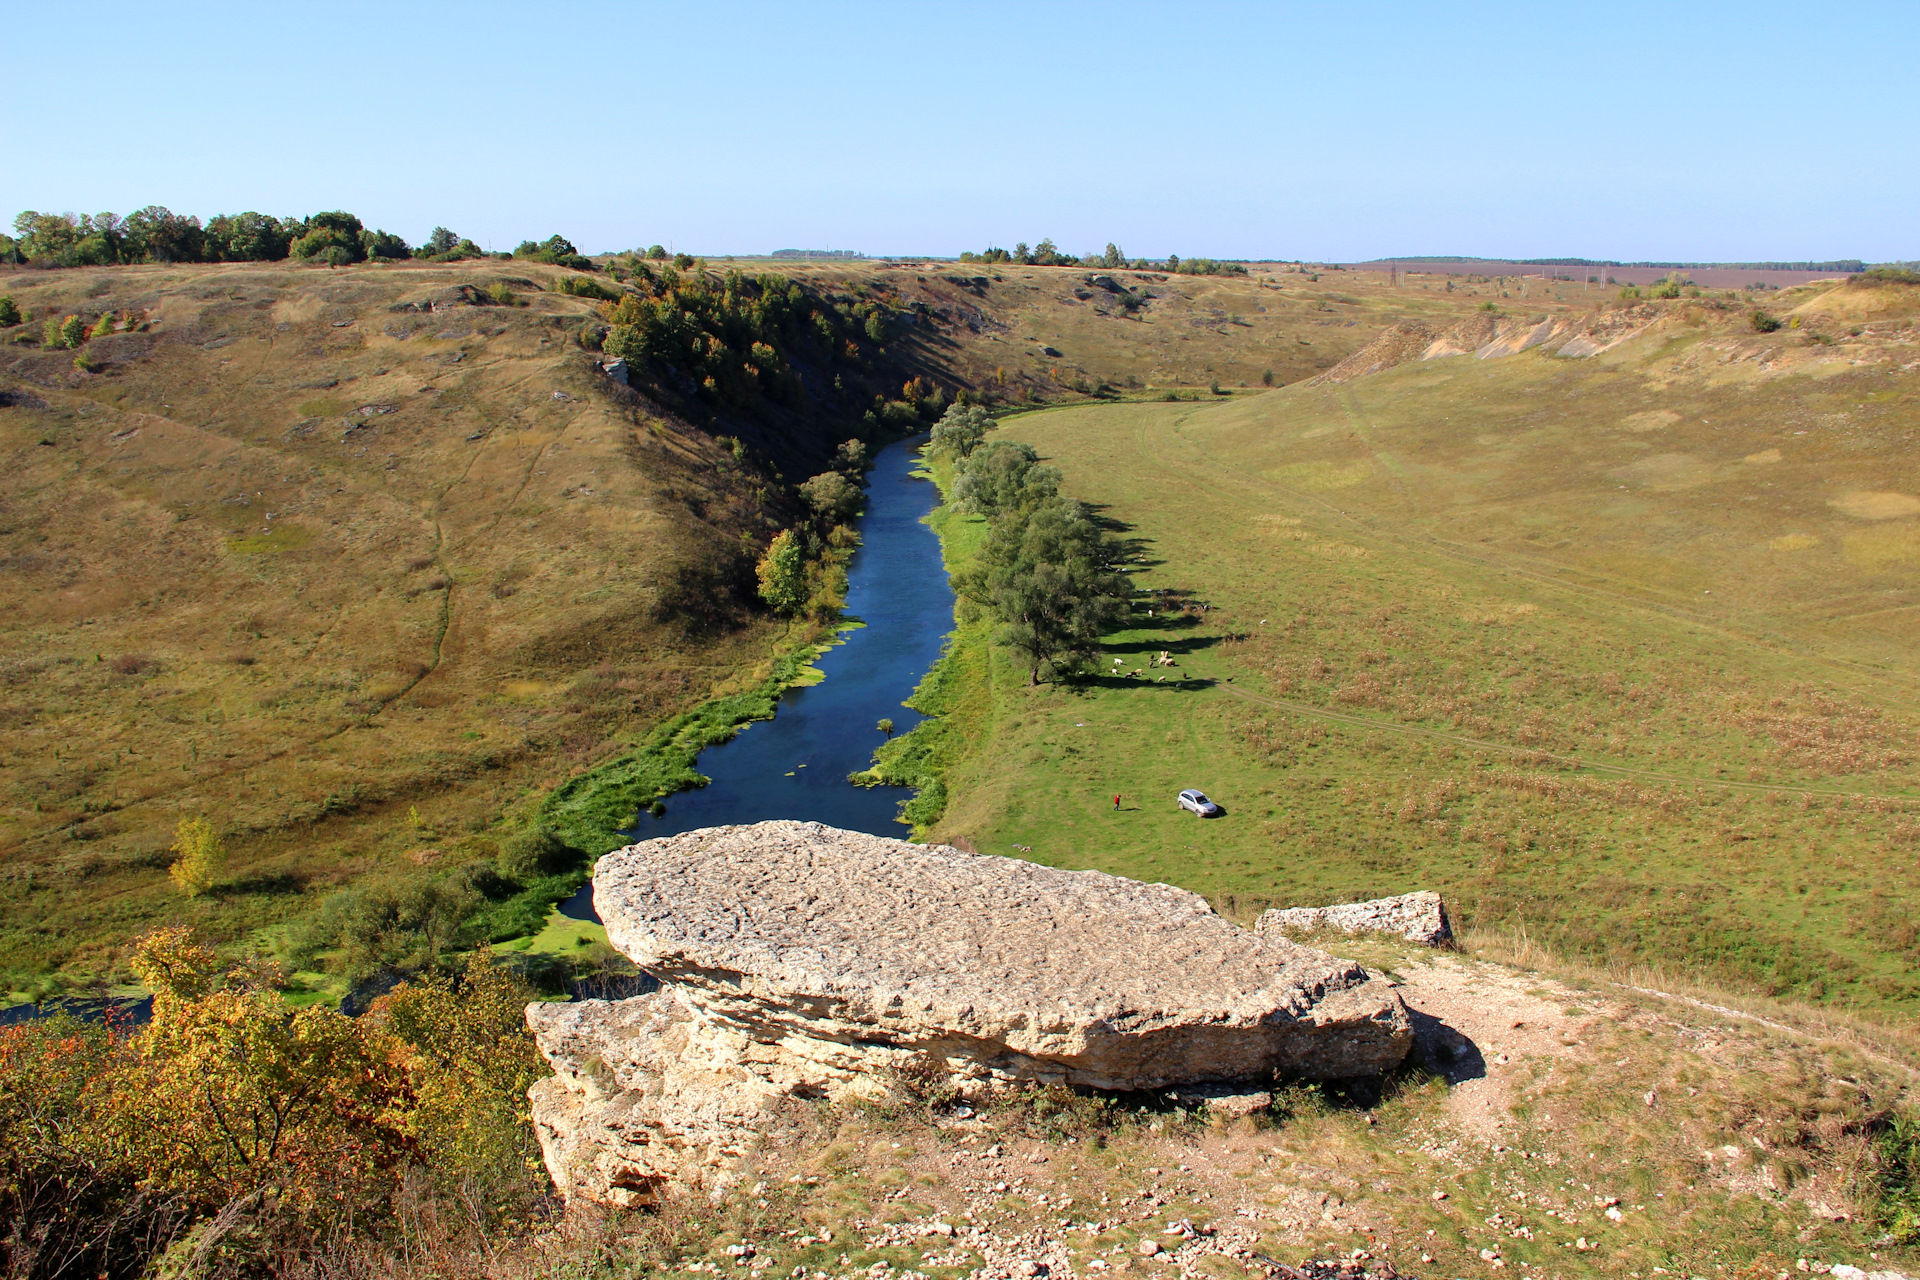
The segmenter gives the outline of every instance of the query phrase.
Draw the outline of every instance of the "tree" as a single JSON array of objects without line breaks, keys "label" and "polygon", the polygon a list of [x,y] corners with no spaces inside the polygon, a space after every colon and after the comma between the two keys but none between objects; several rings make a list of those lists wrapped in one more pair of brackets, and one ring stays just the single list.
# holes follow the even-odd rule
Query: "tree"
[{"label": "tree", "polygon": [[299,228],[297,222],[284,222],[270,215],[249,211],[234,215],[219,215],[209,220],[205,230],[207,257],[224,261],[278,261],[288,257],[290,245]]},{"label": "tree", "polygon": [[782,531],[772,541],[756,569],[761,599],[777,613],[790,616],[799,612],[805,606],[808,596],[806,585],[806,564],[800,544],[791,531]]},{"label": "tree", "polygon": [[991,519],[1047,499],[1058,493],[1059,471],[1038,465],[1037,455],[1030,446],[1020,442],[996,441],[978,446],[958,470],[951,495],[952,504],[961,511]]},{"label": "tree", "polygon": [[297,260],[324,260],[331,266],[360,261],[365,253],[360,234],[366,229],[356,216],[338,210],[317,213],[308,220],[306,231],[290,245],[290,253]]},{"label": "tree", "polygon": [[863,491],[839,471],[827,471],[813,477],[799,485],[799,492],[822,525],[827,528],[849,522],[859,514],[864,498]]},{"label": "tree", "polygon": [[191,899],[211,889],[224,865],[226,852],[215,828],[205,817],[188,817],[179,822],[176,834],[176,841],[171,850],[176,856],[169,868],[169,876],[176,888]]},{"label": "tree", "polygon": [[1030,685],[1039,683],[1043,671],[1057,675],[1080,664],[1093,652],[1101,635],[1119,623],[1130,607],[1131,590],[1124,576],[1112,571],[1117,554],[1110,541],[1077,502],[1050,494],[1033,503],[1005,507],[992,523],[988,541],[974,567],[954,580],[957,591],[987,606],[999,622],[994,639],[1022,655],[1028,667]]},{"label": "tree", "polygon": [[367,259],[386,259],[391,260],[404,259],[411,256],[411,248],[403,238],[381,230],[363,230],[360,237],[362,250]]},{"label": "tree", "polygon": [[1071,266],[1078,265],[1078,259],[1070,255],[1062,254],[1049,237],[1040,241],[1033,251],[1031,260],[1033,265],[1048,266]]},{"label": "tree", "polygon": [[865,443],[858,439],[849,439],[841,444],[836,452],[835,463],[835,470],[845,475],[859,476],[865,469],[867,451]]},{"label": "tree", "polygon": [[420,250],[421,254],[429,256],[446,253],[454,248],[461,238],[444,226],[435,226]]},{"label": "tree", "polygon": [[659,244],[654,244],[647,249],[646,254],[647,258],[658,261],[665,261],[669,256],[668,252],[665,247]]},{"label": "tree", "polygon": [[890,718],[882,718],[877,722],[876,729],[881,732],[889,739],[894,735],[895,727],[894,721]]},{"label": "tree", "polygon": [[961,460],[967,459],[996,424],[991,416],[983,407],[956,404],[948,408],[930,432],[929,447],[933,452],[948,452]]},{"label": "tree", "polygon": [[1026,242],[1018,242],[1012,252],[1013,261],[1028,266],[1032,261],[1032,254]]},{"label": "tree", "polygon": [[205,256],[205,236],[199,218],[174,214],[165,207],[156,205],[143,208],[128,216],[124,223],[127,243],[140,256],[161,263],[202,261]]},{"label": "tree", "polygon": [[1124,268],[1127,264],[1127,260],[1123,251],[1114,242],[1109,242],[1106,246],[1099,265],[1109,269]]},{"label": "tree", "polygon": [[887,335],[885,312],[877,308],[869,313],[865,325],[865,333],[872,342],[880,344],[885,342]]},{"label": "tree", "polygon": [[11,296],[0,296],[0,328],[8,328],[16,326],[22,323],[23,317],[17,305]]}]

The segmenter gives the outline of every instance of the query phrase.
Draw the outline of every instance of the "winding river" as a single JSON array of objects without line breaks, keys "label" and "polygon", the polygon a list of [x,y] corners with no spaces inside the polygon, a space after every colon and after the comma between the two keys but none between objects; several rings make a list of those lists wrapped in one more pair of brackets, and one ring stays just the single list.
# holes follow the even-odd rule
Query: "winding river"
[{"label": "winding river", "polygon": [[[908,829],[895,819],[906,789],[893,787],[856,788],[846,776],[867,767],[885,735],[875,726],[885,717],[904,733],[923,718],[902,704],[937,658],[953,622],[953,599],[936,534],[921,521],[940,501],[936,485],[915,476],[922,439],[895,443],[880,451],[868,476],[867,507],[860,526],[863,541],[849,563],[846,615],[859,623],[816,662],[825,679],[785,693],[772,720],[750,724],[732,740],[701,753],[697,766],[711,784],[667,798],[662,815],[641,814],[627,833],[638,840],[712,826],[784,819],[815,821],[846,829],[904,838]],[[594,920],[590,884],[560,907],[570,917]]]}]

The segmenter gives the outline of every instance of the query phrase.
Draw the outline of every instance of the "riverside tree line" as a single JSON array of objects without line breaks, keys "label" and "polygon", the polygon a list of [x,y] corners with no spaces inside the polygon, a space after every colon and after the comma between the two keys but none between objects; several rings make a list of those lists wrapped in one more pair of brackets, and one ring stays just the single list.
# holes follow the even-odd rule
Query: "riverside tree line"
[{"label": "riverside tree line", "polygon": [[1130,611],[1132,592],[1126,577],[1116,569],[1124,552],[1082,503],[1059,494],[1059,470],[1042,464],[1026,443],[986,440],[995,423],[987,412],[976,406],[956,405],[935,425],[929,446],[955,461],[950,500],[957,509],[988,521],[989,537],[975,561],[951,580],[958,595],[989,612],[996,622],[994,641],[1020,655],[1027,668],[1030,684],[1076,672],[1095,653],[1101,636],[1119,624]]}]

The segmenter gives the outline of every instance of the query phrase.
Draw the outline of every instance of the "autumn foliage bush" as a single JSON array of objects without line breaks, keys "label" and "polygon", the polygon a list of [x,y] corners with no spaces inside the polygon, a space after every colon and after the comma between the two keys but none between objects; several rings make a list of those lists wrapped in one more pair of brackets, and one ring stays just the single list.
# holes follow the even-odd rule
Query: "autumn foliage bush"
[{"label": "autumn foliage bush", "polygon": [[544,1070],[522,1021],[528,990],[481,951],[458,976],[403,984],[357,1020],[321,1006],[290,1012],[265,964],[228,966],[184,929],[164,929],[141,942],[133,968],[154,994],[152,1023],[142,1028],[61,1017],[0,1030],[0,1269],[10,1276],[137,1275],[156,1258],[229,1273],[276,1272],[325,1241],[375,1237],[392,1228],[402,1189],[416,1199],[422,1186],[463,1206],[457,1217],[472,1221],[527,1210],[546,1195],[526,1110],[526,1089]]}]

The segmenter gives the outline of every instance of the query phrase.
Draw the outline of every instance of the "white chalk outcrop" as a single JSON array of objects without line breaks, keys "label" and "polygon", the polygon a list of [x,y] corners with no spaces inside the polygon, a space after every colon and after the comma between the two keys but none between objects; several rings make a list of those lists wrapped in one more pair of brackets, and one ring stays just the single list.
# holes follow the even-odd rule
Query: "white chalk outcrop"
[{"label": "white chalk outcrop", "polygon": [[1349,933],[1369,932],[1395,934],[1428,946],[1443,946],[1452,943],[1452,931],[1441,896],[1434,891],[1420,891],[1400,896],[1324,907],[1297,907],[1264,911],[1255,922],[1255,933],[1268,938],[1327,930]]},{"label": "white chalk outcrop", "polygon": [[1359,966],[1222,920],[1198,896],[1176,888],[791,822],[713,828],[645,842],[606,855],[595,868],[595,901],[613,944],[665,985],[634,1000],[531,1005],[527,1021],[557,1075],[533,1087],[534,1117],[551,1174],[562,1192],[614,1203],[645,1203],[667,1182],[706,1182],[752,1141],[768,1109],[788,1097],[882,1096],[908,1075],[968,1089],[1032,1081],[1119,1090],[1375,1075],[1398,1065],[1411,1043],[1410,1017],[1394,992]]}]

